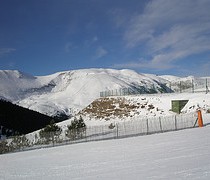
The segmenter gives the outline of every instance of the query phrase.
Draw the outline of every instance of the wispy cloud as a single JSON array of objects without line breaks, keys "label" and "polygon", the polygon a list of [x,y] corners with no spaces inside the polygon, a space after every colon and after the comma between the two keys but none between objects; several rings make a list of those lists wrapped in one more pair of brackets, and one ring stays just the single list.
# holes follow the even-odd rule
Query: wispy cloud
[{"label": "wispy cloud", "polygon": [[142,60],[144,59],[139,59],[141,60],[134,61],[130,61],[126,63],[121,63],[115,64],[111,67],[118,68],[128,68],[135,69],[139,68],[141,69],[143,68],[150,69],[162,70],[166,69],[175,68],[176,66],[176,65],[169,63],[161,64],[157,62]]},{"label": "wispy cloud", "polygon": [[113,21],[114,26],[118,28],[123,26],[126,25],[129,20],[131,16],[131,14],[127,14],[129,13],[123,9],[117,8],[113,9],[110,9],[108,12],[108,14],[111,18],[112,23]]},{"label": "wispy cloud", "polygon": [[66,53],[69,53],[74,47],[72,42],[67,42],[65,45],[64,49]]},{"label": "wispy cloud", "polygon": [[188,56],[205,52],[210,51],[210,15],[209,11],[210,7],[210,0],[177,0],[173,1],[163,0],[154,0],[149,2],[145,8],[143,13],[135,15],[125,28],[124,39],[128,48],[137,48],[143,44],[145,45],[146,53],[152,58],[142,61],[142,60],[126,63],[128,64],[120,64],[126,67],[133,66],[144,67],[156,69],[163,69],[170,68],[174,67],[176,62],[179,61]]},{"label": "wispy cloud", "polygon": [[[201,68],[200,68],[202,71],[202,76],[209,76],[210,74],[209,75],[210,66],[210,62],[206,62],[206,63],[201,64]],[[197,66],[196,68],[198,68]]]},{"label": "wispy cloud", "polygon": [[17,50],[13,48],[0,48],[0,55],[3,55],[11,53]]},{"label": "wispy cloud", "polygon": [[16,64],[15,62],[9,62],[8,65],[9,68],[14,68]]},{"label": "wispy cloud", "polygon": [[101,46],[99,46],[96,50],[95,54],[93,58],[94,59],[99,59],[107,55],[108,53],[108,51],[104,48]]},{"label": "wispy cloud", "polygon": [[94,36],[92,40],[92,43],[94,43],[98,41],[99,40],[97,36]]}]

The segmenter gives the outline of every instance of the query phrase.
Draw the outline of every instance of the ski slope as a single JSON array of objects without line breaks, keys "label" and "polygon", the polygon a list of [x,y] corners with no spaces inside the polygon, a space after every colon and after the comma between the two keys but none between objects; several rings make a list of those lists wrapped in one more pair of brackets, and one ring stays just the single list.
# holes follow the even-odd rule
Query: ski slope
[{"label": "ski slope", "polygon": [[[187,179],[191,180],[195,179],[210,180],[210,143],[209,139],[210,135],[210,126],[208,125],[202,128],[197,128],[152,135],[121,139],[103,141],[84,143],[30,151],[8,154],[0,155],[0,179],[5,180],[24,180],[22,179],[38,180],[42,179],[47,180],[65,179],[78,180],[125,180],[148,179],[167,179],[174,180]],[[210,118],[209,116],[205,118]]]}]

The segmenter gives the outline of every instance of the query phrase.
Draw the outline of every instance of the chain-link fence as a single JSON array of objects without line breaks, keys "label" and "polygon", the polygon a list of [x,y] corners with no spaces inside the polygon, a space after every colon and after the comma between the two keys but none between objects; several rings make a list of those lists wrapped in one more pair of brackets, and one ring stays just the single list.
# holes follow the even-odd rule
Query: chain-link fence
[{"label": "chain-link fence", "polygon": [[95,141],[109,139],[123,138],[133,136],[146,135],[150,134],[163,132],[172,131],[183,129],[197,127],[197,113],[192,113],[190,114],[178,115],[163,117],[145,118],[137,117],[127,121],[115,123],[111,123],[108,125],[95,126],[79,129],[67,130],[61,133],[49,132],[40,136],[39,134],[35,134],[30,140],[23,136],[16,137],[6,141],[0,141],[0,153],[28,150],[40,148],[56,146],[82,142]]},{"label": "chain-link fence", "polygon": [[210,89],[209,90],[210,86],[210,78],[196,78],[192,80],[181,81],[177,82],[170,82],[166,85],[175,92],[181,92],[179,93],[186,92],[192,92],[190,93],[199,92],[204,92],[208,93]]},{"label": "chain-link fence", "polygon": [[160,92],[163,93],[175,93],[173,92],[179,93],[188,92],[192,93],[199,92],[203,92],[208,93],[210,90],[210,78],[196,78],[192,80],[181,81],[173,82],[167,81],[169,82],[165,84],[160,88],[155,89],[155,85],[151,86],[150,89],[148,89],[142,86],[142,87],[137,88],[131,87],[127,87],[113,90],[109,90],[100,92],[100,97],[117,96],[122,96],[140,94],[152,94]]}]

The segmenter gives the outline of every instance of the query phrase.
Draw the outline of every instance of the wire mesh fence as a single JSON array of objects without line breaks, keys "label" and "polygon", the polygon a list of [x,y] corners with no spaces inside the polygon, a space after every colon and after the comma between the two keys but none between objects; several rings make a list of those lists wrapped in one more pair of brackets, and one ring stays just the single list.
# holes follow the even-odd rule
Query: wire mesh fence
[{"label": "wire mesh fence", "polygon": [[36,133],[33,138],[29,140],[23,136],[16,137],[12,139],[8,141],[0,141],[0,153],[29,150],[33,149],[49,147],[77,143],[102,140],[122,138],[134,136],[145,135],[170,131],[174,131],[183,129],[196,127],[198,126],[197,121],[197,114],[193,113],[190,114],[178,115],[163,117],[145,118],[137,117],[130,120],[118,123],[110,123],[109,125],[93,126],[81,129],[71,130],[72,131],[65,130],[67,131],[61,133],[49,132],[41,137]]},{"label": "wire mesh fence", "polygon": [[[210,90],[210,78],[195,78],[192,80],[181,81],[175,82],[169,82],[168,80],[168,83],[164,84],[165,88],[159,89],[160,92],[169,93],[175,93],[173,92],[180,93],[188,92],[192,93],[199,92],[204,92],[208,93]],[[151,94],[158,93],[158,92],[155,87],[155,85],[152,85],[149,90],[144,87],[143,86],[138,88],[129,87],[119,88],[121,89],[109,90],[100,92],[100,97],[117,96],[122,96],[140,94]]]},{"label": "wire mesh fence", "polygon": [[195,78],[195,79],[183,81],[175,82],[170,82],[166,85],[169,87],[175,92],[181,92],[179,93],[186,92],[192,92],[190,93],[199,92],[204,92],[208,93],[209,92],[210,84],[210,78]]}]

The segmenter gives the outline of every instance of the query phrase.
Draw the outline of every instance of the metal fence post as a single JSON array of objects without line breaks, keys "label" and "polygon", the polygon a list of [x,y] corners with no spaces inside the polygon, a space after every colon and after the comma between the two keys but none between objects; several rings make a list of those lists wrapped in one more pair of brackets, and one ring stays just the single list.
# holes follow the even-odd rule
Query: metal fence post
[{"label": "metal fence post", "polygon": [[177,130],[177,119],[176,114],[174,118],[175,122],[175,130]]},{"label": "metal fence post", "polygon": [[118,128],[118,124],[116,124],[116,138],[118,138],[119,134]]},{"label": "metal fence post", "polygon": [[206,77],[206,95],[208,92],[208,81]]},{"label": "metal fence post", "polygon": [[162,128],[161,117],[159,117],[159,121],[160,127],[161,132],[163,132]]},{"label": "metal fence post", "polygon": [[194,82],[192,78],[192,93],[194,93]]}]

